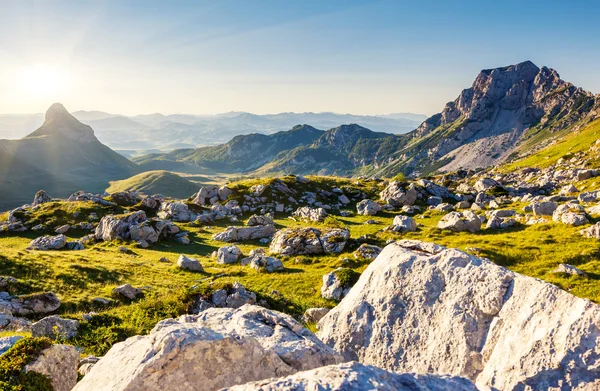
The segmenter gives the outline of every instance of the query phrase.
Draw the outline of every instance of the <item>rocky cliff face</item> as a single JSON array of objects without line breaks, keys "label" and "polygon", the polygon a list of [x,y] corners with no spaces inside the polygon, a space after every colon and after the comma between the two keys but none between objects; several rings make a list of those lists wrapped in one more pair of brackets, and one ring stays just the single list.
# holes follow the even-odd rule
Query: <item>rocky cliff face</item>
[{"label": "rocky cliff face", "polygon": [[463,90],[456,100],[447,104],[441,112],[428,119],[411,134],[411,141],[395,163],[407,172],[420,171],[423,166],[436,165],[444,171],[466,168],[487,167],[504,161],[514,152],[530,130],[546,130],[550,132],[565,129],[590,115],[595,101],[592,94],[561,79],[556,71],[545,67],[540,68],[529,61],[505,67],[480,71],[471,88]]}]

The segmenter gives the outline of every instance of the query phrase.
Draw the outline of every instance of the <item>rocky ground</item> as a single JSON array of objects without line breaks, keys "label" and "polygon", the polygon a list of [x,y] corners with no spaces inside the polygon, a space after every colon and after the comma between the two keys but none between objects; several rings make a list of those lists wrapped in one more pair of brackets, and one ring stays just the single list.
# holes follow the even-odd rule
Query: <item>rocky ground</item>
[{"label": "rocky ground", "polygon": [[599,311],[600,289],[598,270],[600,249],[600,172],[589,167],[585,154],[565,157],[546,167],[455,173],[418,180],[289,176],[233,182],[225,186],[207,186],[183,200],[125,192],[110,194],[77,193],[61,201],[40,190],[31,203],[0,215],[0,324],[0,384],[26,384],[41,390],[85,390],[232,389],[295,390],[299,389],[468,390],[591,390],[600,388]]}]

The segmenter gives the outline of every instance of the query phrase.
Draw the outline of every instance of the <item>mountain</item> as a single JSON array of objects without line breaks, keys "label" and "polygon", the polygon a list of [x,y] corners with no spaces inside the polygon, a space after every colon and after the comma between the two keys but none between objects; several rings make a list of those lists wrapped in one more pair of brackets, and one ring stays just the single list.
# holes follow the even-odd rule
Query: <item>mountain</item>
[{"label": "mountain", "polygon": [[195,149],[183,149],[164,154],[154,154],[143,156],[134,160],[142,169],[149,170],[161,169],[166,170],[176,170],[186,172],[243,172],[255,170],[267,163],[284,151],[288,151],[301,146],[309,144],[321,137],[324,132],[307,125],[298,125],[288,131],[278,132],[272,135],[252,134],[235,137],[227,143],[215,146]]},{"label": "mountain", "polygon": [[191,181],[177,174],[166,171],[148,171],[123,180],[111,182],[109,187],[105,190],[109,193],[125,191],[135,191],[143,194],[150,195],[159,194],[165,196],[185,199],[198,191],[202,183]]},{"label": "mountain", "polygon": [[[176,151],[172,154],[158,154],[142,157],[138,161],[144,165],[158,164],[162,168],[194,162],[189,168],[193,173],[200,166],[205,169],[244,172],[252,171],[259,176],[278,173],[299,174],[320,174],[393,176],[398,173],[409,175],[425,175],[435,172],[482,168],[521,158],[541,149],[598,117],[600,98],[561,79],[555,70],[545,67],[539,68],[529,61],[514,65],[481,71],[470,88],[465,89],[454,101],[448,103],[441,112],[427,119],[412,131],[404,134],[392,134],[372,131],[358,124],[337,126],[315,138],[290,148],[275,148],[264,154],[259,154],[251,147],[247,152],[231,153],[232,145],[251,145],[258,136],[240,136],[225,144],[207,149]],[[230,117],[239,120],[244,114],[232,113]],[[276,116],[288,116],[284,113]]]},{"label": "mountain", "polygon": [[0,157],[3,162],[2,183],[0,187],[0,206],[11,206],[29,201],[37,191],[43,188],[56,197],[66,196],[77,190],[84,189],[88,191],[103,191],[110,180],[126,178],[138,172],[138,166],[98,141],[91,127],[82,123],[66,111],[62,105],[54,104],[47,110],[43,125],[24,138],[17,140],[0,140]]}]

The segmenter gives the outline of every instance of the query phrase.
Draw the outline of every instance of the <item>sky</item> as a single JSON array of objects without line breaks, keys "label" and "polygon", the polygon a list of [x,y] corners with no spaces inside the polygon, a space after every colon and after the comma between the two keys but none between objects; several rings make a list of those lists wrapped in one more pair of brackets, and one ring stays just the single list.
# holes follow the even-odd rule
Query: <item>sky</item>
[{"label": "sky", "polygon": [[301,0],[136,1],[122,0],[106,1],[0,0],[0,113],[41,113],[54,102],[61,102],[70,110],[98,110],[129,115],[159,112],[166,114],[177,113],[210,114],[232,111],[246,111],[259,114],[283,112],[332,112],[362,114],[380,114],[398,112],[434,114],[471,84],[479,71],[529,60],[556,69],[564,79],[595,93],[600,93],[600,43],[596,29],[600,1],[503,1]]}]

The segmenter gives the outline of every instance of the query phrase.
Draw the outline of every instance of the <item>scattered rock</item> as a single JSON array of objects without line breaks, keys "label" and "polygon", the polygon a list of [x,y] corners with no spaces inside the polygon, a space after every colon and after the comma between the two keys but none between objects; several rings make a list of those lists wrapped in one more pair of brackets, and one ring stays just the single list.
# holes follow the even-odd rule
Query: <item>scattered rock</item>
[{"label": "scattered rock", "polygon": [[406,232],[413,232],[417,230],[417,225],[415,221],[412,217],[401,215],[396,215],[393,220],[393,223],[390,229],[395,232],[405,233]]},{"label": "scattered rock", "polygon": [[362,243],[359,247],[354,253],[354,257],[357,259],[363,259],[372,260],[376,258],[380,253],[382,251],[381,247],[376,246],[367,244],[368,243]]},{"label": "scattered rock", "polygon": [[270,252],[275,254],[286,255],[301,255],[331,253],[338,253],[342,251],[350,235],[348,229],[324,229],[322,230],[314,228],[288,228],[276,232],[270,246]]},{"label": "scattered rock", "polygon": [[317,323],[331,310],[328,308],[308,308],[304,313],[302,318],[303,322],[308,323]]},{"label": "scattered rock", "polygon": [[31,205],[36,206],[45,203],[52,202],[53,200],[44,190],[40,190],[35,194],[34,199]]},{"label": "scattered rock", "polygon": [[304,221],[315,222],[320,222],[324,221],[328,214],[322,207],[317,208],[313,208],[306,206],[297,209],[292,215]]},{"label": "scattered rock", "polygon": [[274,225],[255,225],[257,226],[243,227],[238,227],[230,226],[224,231],[213,236],[214,240],[225,242],[233,242],[249,240],[253,240],[272,237],[276,230]]},{"label": "scattered rock", "polygon": [[45,236],[39,237],[31,241],[27,249],[30,250],[42,251],[57,250],[63,249],[67,244],[67,239],[65,235],[61,234],[56,236]]},{"label": "scattered rock", "polygon": [[324,275],[323,278],[323,284],[321,290],[321,296],[326,299],[336,300],[338,301],[345,297],[357,280],[360,274],[348,268],[338,268],[332,272]]},{"label": "scattered rock", "polygon": [[397,181],[391,181],[388,185],[380,194],[381,199],[394,207],[408,206],[413,205],[417,198],[418,194],[413,184],[405,186],[401,183]]},{"label": "scattered rock", "polygon": [[462,212],[451,212],[443,217],[438,223],[438,228],[450,230],[456,232],[462,232],[466,231],[474,233],[480,230],[481,226],[481,221],[479,217],[473,212],[469,210],[466,210]]},{"label": "scattered rock", "polygon": [[31,325],[31,333],[32,337],[48,337],[55,340],[59,338],[64,338],[69,339],[75,337],[79,331],[80,323],[76,320],[68,319],[64,319],[57,315],[53,315],[44,318],[36,322]]},{"label": "scattered rock", "polygon": [[71,391],[77,382],[77,370],[79,358],[79,352],[77,348],[73,346],[61,345],[53,345],[49,348],[43,350],[37,358],[31,363],[25,366],[24,371],[28,372],[32,371],[46,375],[52,380],[52,386],[54,391]]},{"label": "scattered rock", "polygon": [[189,258],[186,256],[182,254],[183,255],[180,255],[177,261],[177,266],[182,269],[194,272],[204,272],[204,270],[202,266],[199,261],[195,258]]},{"label": "scattered rock", "polygon": [[369,199],[365,199],[356,204],[358,214],[363,215],[373,216],[377,214],[382,209],[380,205],[374,201]]},{"label": "scattered rock", "polygon": [[567,264],[562,264],[562,263],[558,265],[558,267],[552,272],[557,273],[563,273],[580,276],[587,277],[587,274],[574,266]]},{"label": "scattered rock", "polygon": [[135,288],[129,284],[125,284],[112,289],[112,293],[118,296],[131,300],[135,300],[138,296],[142,294],[142,290],[138,288]]},{"label": "scattered rock", "polygon": [[266,216],[258,215],[252,215],[248,220],[247,224],[245,225],[250,226],[264,226],[273,225],[274,223],[272,219]]}]

